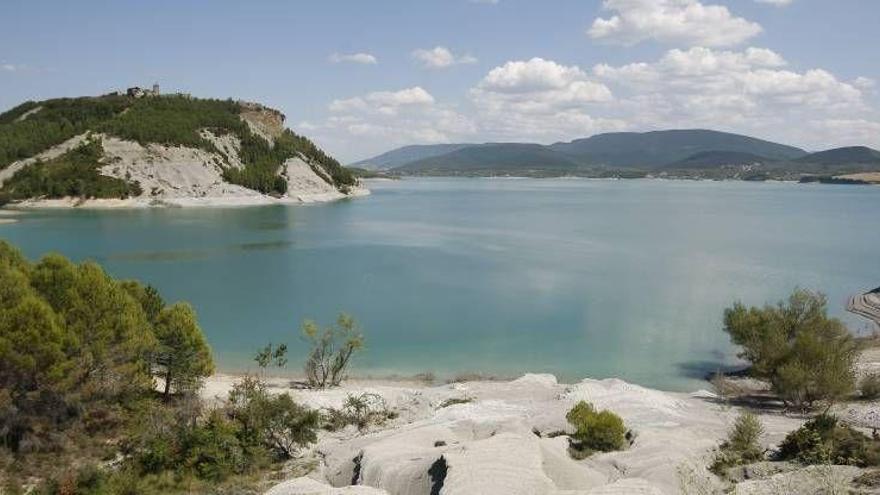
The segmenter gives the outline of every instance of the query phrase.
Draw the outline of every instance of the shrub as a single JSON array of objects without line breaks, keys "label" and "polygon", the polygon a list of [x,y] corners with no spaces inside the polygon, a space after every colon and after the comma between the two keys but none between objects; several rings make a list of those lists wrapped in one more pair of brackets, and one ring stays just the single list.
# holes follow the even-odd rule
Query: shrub
[{"label": "shrub", "polygon": [[397,416],[395,412],[389,410],[384,399],[379,395],[371,393],[363,393],[359,395],[350,395],[349,393],[341,409],[326,408],[323,420],[324,428],[330,431],[335,431],[350,425],[354,425],[360,430],[364,430],[371,425],[376,424],[380,425]]},{"label": "shrub", "polygon": [[834,402],[851,393],[855,383],[853,367],[856,356],[856,345],[843,323],[827,316],[827,302],[824,295],[799,289],[794,291],[787,301],[761,308],[747,308],[739,303],[724,311],[724,329],[735,343],[743,348],[738,356],[751,362],[753,375],[770,380],[774,390],[788,406],[803,409],[811,408],[819,401]]},{"label": "shrub", "polygon": [[824,414],[811,419],[800,428],[788,434],[780,446],[778,457],[782,460],[792,460],[805,464],[828,464],[853,465],[864,467],[880,465],[880,441],[871,438],[845,424],[840,424],[836,417]]},{"label": "shrub", "polygon": [[566,420],[576,429],[575,433],[571,436],[574,441],[572,445],[574,451],[586,452],[595,451],[607,452],[624,449],[627,442],[626,438],[627,432],[622,419],[617,415],[610,411],[605,410],[597,412],[589,402],[581,401],[574,406],[566,415]]},{"label": "shrub", "polygon": [[859,385],[861,397],[867,400],[875,400],[880,399],[880,374],[871,374],[863,377]]},{"label": "shrub", "polygon": [[245,377],[233,387],[229,394],[227,409],[229,417],[239,426],[239,439],[246,448],[268,448],[277,458],[284,459],[292,457],[297,449],[316,440],[316,430],[319,426],[321,418],[318,412],[295,403],[288,394],[272,395],[267,392],[264,382],[254,377]]},{"label": "shrub", "polygon": [[302,332],[307,341],[311,344],[311,349],[304,367],[305,374],[311,387],[323,389],[329,386],[338,386],[344,378],[351,359],[354,353],[364,348],[364,338],[353,319],[345,314],[340,314],[335,326],[320,329],[314,322],[307,321],[303,324]]},{"label": "shrub", "polygon": [[716,474],[721,475],[729,468],[733,466],[753,463],[763,459],[764,451],[759,442],[764,432],[764,427],[757,416],[747,411],[738,416],[726,439],[720,446],[714,457],[710,470]]}]

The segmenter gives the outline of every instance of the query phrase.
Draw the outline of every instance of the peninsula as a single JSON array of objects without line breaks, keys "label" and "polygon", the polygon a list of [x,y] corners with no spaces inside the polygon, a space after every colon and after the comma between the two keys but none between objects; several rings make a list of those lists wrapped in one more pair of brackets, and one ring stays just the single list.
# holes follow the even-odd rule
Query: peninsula
[{"label": "peninsula", "polygon": [[161,94],[157,85],[152,89],[131,88],[125,93],[116,92],[96,97],[65,98],[23,103],[0,115],[0,202],[16,207],[75,207],[228,206],[325,201],[369,194],[352,173],[306,138],[284,127],[285,116],[280,111],[253,102],[195,98],[187,94]]}]

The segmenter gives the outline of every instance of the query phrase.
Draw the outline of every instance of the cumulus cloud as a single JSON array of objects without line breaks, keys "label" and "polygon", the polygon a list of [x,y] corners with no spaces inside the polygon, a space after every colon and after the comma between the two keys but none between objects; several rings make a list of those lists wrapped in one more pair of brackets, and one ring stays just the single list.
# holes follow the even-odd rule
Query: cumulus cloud
[{"label": "cumulus cloud", "polygon": [[320,122],[302,122],[297,127],[307,132],[322,144],[331,148],[344,160],[373,153],[379,153],[398,146],[416,143],[441,143],[464,139],[474,136],[476,128],[470,118],[463,115],[451,106],[438,103],[428,91],[421,87],[416,86],[394,91],[379,91],[349,98],[333,100],[328,107],[332,116]]},{"label": "cumulus cloud", "polygon": [[332,63],[351,63],[369,65],[374,65],[378,63],[377,59],[374,55],[367,53],[360,52],[358,53],[344,54],[334,53],[330,55],[329,60]]},{"label": "cumulus cloud", "polygon": [[[820,127],[817,122],[855,122],[854,116],[862,116],[872,122],[874,111],[867,102],[862,87],[866,81],[847,83],[824,69],[790,70],[782,56],[768,49],[751,48],[741,51],[727,51],[696,47],[686,50],[672,49],[656,61],[613,66],[601,64],[594,67],[593,74],[600,80],[611,86],[619,96],[616,108],[626,115],[627,122],[636,127],[710,127],[734,130],[819,147],[849,140],[842,124]],[[825,129],[823,146],[819,129]],[[811,121],[809,128],[800,124]]]},{"label": "cumulus cloud", "polygon": [[430,49],[417,49],[412,52],[412,57],[418,61],[426,67],[436,69],[450,67],[454,65],[467,64],[472,64],[477,62],[476,58],[468,54],[462,55],[456,55],[450,50],[443,46],[437,46]]},{"label": "cumulus cloud", "polygon": [[385,91],[373,92],[363,96],[335,100],[330,104],[329,109],[334,112],[374,110],[380,113],[391,114],[395,113],[403,106],[431,105],[435,101],[432,95],[421,87],[417,86],[397,91]]},{"label": "cumulus cloud", "polygon": [[717,47],[736,45],[745,41],[760,33],[762,29],[759,24],[735,16],[723,5],[706,5],[697,0],[604,0],[603,8],[614,13],[610,18],[596,18],[587,32],[591,38],[624,45],[631,45],[651,39],[664,42]]},{"label": "cumulus cloud", "polygon": [[613,101],[612,91],[605,85],[591,79],[585,71],[576,66],[566,66],[553,61],[540,58],[533,58],[526,61],[511,61],[492,69],[470,92],[470,97],[478,112],[478,121],[484,131],[500,138],[515,139],[559,139],[563,137],[580,137],[594,132],[621,128],[624,124],[617,120],[592,117],[590,108]]},{"label": "cumulus cloud", "polygon": [[870,78],[865,77],[861,76],[856,78],[853,82],[854,85],[859,88],[864,90],[868,90],[873,89],[876,85],[876,81]]}]

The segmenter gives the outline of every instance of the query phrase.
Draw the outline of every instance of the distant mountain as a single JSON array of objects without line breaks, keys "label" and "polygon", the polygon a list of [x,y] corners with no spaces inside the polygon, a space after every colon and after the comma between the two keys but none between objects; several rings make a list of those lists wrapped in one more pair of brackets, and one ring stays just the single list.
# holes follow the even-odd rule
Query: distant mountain
[{"label": "distant mountain", "polygon": [[535,144],[513,143],[489,143],[478,145],[472,145],[441,155],[415,161],[394,169],[395,172],[418,174],[441,174],[445,172],[460,172],[491,171],[500,173],[533,170],[556,170],[575,169],[578,165],[566,156],[556,152],[546,146]]},{"label": "distant mountain", "polygon": [[741,135],[708,130],[694,129],[696,130],[671,130],[640,133],[606,133],[566,143],[557,143],[550,146],[551,149],[567,156],[578,163],[616,168],[630,168],[653,169],[685,160],[703,152],[731,152],[744,153],[775,160],[790,160],[799,158],[807,154],[804,150],[789,146]]},{"label": "distant mountain", "polygon": [[880,151],[870,148],[861,146],[838,148],[810,154],[796,160],[801,163],[829,166],[865,165],[880,167]]},{"label": "distant mountain", "polygon": [[456,151],[465,147],[472,146],[471,144],[436,144],[434,145],[414,145],[398,148],[373,157],[350,164],[351,167],[361,168],[368,170],[387,170],[420,160],[437,156]]},{"label": "distant mountain", "polygon": [[765,157],[750,153],[729,151],[705,151],[693,155],[683,160],[666,165],[664,168],[671,169],[708,169],[729,166],[737,166],[759,164],[764,164],[774,161]]},{"label": "distant mountain", "polygon": [[565,173],[572,170],[629,169],[647,171],[673,166],[692,169],[713,168],[743,162],[791,161],[806,156],[807,152],[798,148],[741,135],[708,130],[697,129],[657,131],[641,133],[607,133],[564,143],[560,142],[548,146],[519,143],[457,144],[402,147],[352,165],[363,168],[392,169],[403,174],[414,173],[438,175],[480,171],[505,172],[520,170],[540,170]]}]

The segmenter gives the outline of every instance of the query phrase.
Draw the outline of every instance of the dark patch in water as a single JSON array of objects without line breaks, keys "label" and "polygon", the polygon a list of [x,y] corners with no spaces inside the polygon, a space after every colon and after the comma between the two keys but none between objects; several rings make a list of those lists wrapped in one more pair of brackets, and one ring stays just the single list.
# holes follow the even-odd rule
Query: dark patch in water
[{"label": "dark patch in water", "polygon": [[284,240],[285,241],[273,241],[254,243],[247,243],[238,245],[238,249],[245,251],[261,250],[284,249],[289,247],[293,245],[293,242]]},{"label": "dark patch in water", "polygon": [[704,380],[718,372],[724,373],[726,375],[736,374],[742,371],[745,366],[739,365],[731,365],[722,363],[718,361],[712,361],[704,360],[702,361],[692,361],[677,363],[676,365],[682,375],[688,378],[700,380]]},{"label": "dark patch in water", "polygon": [[153,251],[118,253],[99,258],[100,261],[136,261],[159,262],[182,261],[205,259],[226,254],[243,252],[286,249],[294,245],[292,241],[283,240],[281,241],[273,241],[237,244],[211,249],[191,249],[160,251]]}]

